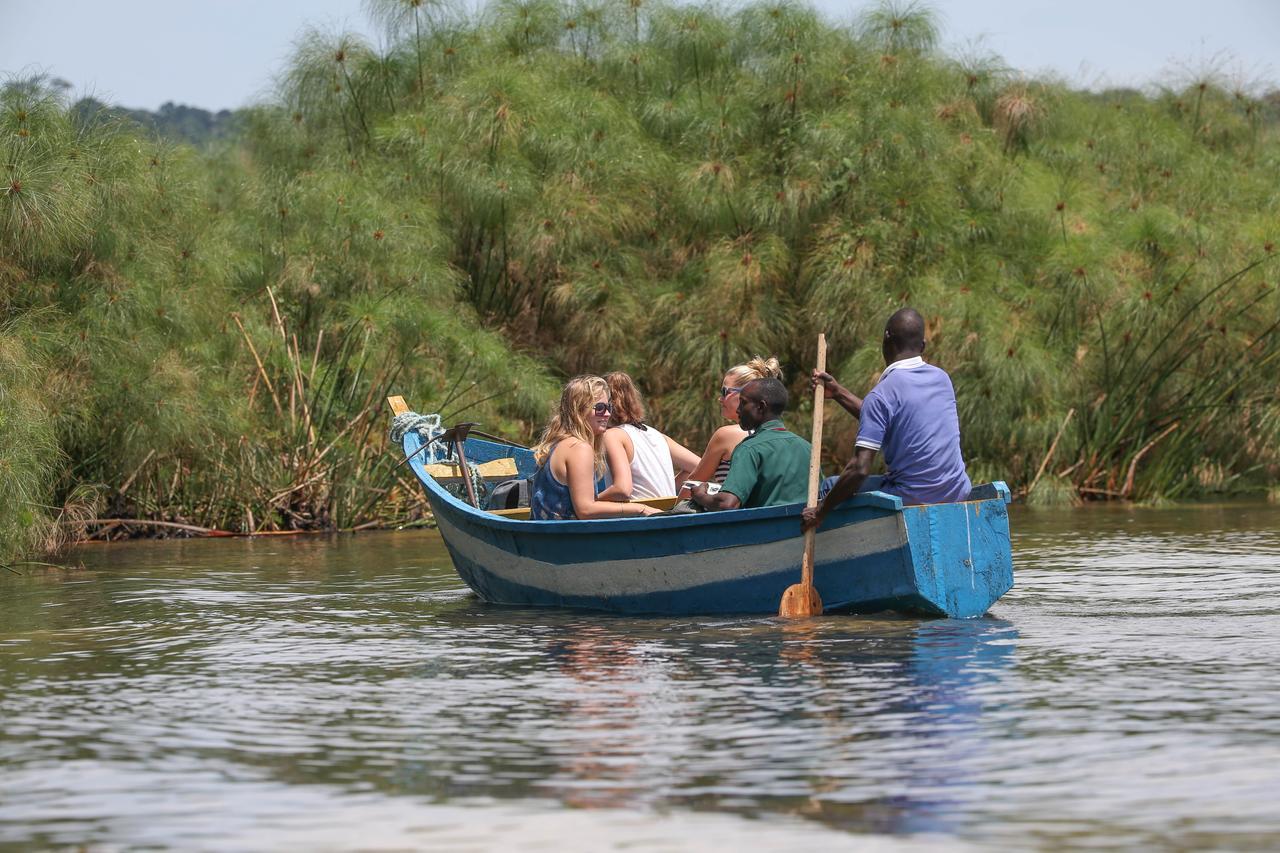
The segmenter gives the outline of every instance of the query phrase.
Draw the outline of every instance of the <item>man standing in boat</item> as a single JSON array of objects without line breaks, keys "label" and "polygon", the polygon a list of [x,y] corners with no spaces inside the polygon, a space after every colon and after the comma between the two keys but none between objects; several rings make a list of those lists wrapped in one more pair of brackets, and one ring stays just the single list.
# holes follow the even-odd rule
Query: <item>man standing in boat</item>
[{"label": "man standing in boat", "polygon": [[922,361],[925,349],[924,320],[916,310],[904,307],[888,318],[881,348],[887,366],[864,401],[847,390],[829,374],[815,371],[811,383],[823,385],[827,395],[861,421],[853,455],[818,507],[805,509],[801,527],[805,530],[821,525],[831,510],[861,490],[877,451],[884,454],[887,472],[877,489],[900,496],[907,505],[953,502],[966,500],[972,488],[961,453],[958,413],[953,384],[945,371]]},{"label": "man standing in boat", "polygon": [[692,491],[691,498],[706,509],[719,510],[803,503],[807,498],[807,481],[811,446],[809,442],[786,429],[781,419],[788,402],[788,391],[779,380],[770,377],[749,381],[739,392],[738,409],[739,424],[749,433],[734,449],[728,473],[718,493],[709,495],[705,482]]}]

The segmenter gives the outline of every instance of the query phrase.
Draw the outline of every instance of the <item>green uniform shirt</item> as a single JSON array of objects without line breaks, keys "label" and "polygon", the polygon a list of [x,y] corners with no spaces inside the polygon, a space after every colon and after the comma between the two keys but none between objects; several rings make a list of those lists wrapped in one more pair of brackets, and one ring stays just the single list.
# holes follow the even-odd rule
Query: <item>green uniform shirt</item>
[{"label": "green uniform shirt", "polygon": [[774,419],[763,424],[736,446],[731,457],[730,469],[721,488],[737,496],[743,508],[806,503],[808,495],[808,473],[811,451],[811,444],[799,436],[785,429],[781,421]]}]

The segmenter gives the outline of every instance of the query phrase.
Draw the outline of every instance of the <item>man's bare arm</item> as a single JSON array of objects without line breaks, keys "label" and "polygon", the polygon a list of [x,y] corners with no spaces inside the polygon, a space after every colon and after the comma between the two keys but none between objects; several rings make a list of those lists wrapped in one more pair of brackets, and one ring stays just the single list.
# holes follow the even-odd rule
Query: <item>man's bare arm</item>
[{"label": "man's bare arm", "polygon": [[855,452],[831,490],[817,508],[806,508],[802,515],[802,530],[806,531],[821,525],[831,510],[858,492],[869,473],[876,451],[863,447],[855,447]]}]

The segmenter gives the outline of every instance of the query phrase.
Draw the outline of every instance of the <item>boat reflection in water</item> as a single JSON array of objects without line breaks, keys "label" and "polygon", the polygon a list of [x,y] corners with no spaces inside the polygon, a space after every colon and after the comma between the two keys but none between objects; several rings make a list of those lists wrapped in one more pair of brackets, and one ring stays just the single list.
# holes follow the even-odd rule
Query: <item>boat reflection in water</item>
[{"label": "boat reflection in water", "polygon": [[546,738],[558,756],[557,766],[536,787],[572,806],[591,808],[693,808],[755,815],[772,811],[800,815],[849,832],[954,833],[966,822],[970,805],[977,802],[980,770],[989,739],[1003,735],[1001,683],[1012,663],[1018,633],[1010,623],[998,619],[914,621],[901,618],[829,618],[791,622],[771,620],[680,626],[666,624],[656,633],[637,619],[593,625],[546,646],[559,678],[555,734]]},{"label": "boat reflection in water", "polygon": [[576,633],[573,638],[554,642],[548,650],[557,670],[568,682],[559,711],[558,751],[563,760],[545,784],[566,804],[583,808],[625,808],[652,803],[662,787],[667,762],[655,759],[666,753],[657,747],[663,733],[660,717],[654,718],[655,707],[646,700],[671,677],[671,665],[646,656],[644,644],[595,625]]}]

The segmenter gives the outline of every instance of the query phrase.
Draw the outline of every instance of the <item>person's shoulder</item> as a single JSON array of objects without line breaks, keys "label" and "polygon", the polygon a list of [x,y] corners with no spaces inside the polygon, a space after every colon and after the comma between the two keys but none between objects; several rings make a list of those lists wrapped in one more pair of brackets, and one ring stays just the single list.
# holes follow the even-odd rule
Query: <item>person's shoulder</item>
[{"label": "person's shoulder", "polygon": [[732,448],[742,441],[746,433],[741,427],[735,424],[730,424],[715,430],[707,446],[714,448]]},{"label": "person's shoulder", "polygon": [[945,388],[951,391],[954,387],[953,382],[948,372],[942,368],[935,365],[926,363],[915,371],[918,375],[917,380],[920,384],[929,386],[935,389]]},{"label": "person's shoulder", "polygon": [[649,424],[644,423],[640,423],[635,425],[624,425],[628,428],[628,432],[637,435],[642,435],[660,440],[664,440],[668,438],[666,434],[660,430]]},{"label": "person's shoulder", "polygon": [[807,448],[811,446],[810,441],[803,436],[788,429],[778,434],[781,439],[791,444],[803,445]]},{"label": "person's shoulder", "polygon": [[780,428],[775,427],[756,432],[752,441],[746,442],[741,446],[745,448],[751,448],[778,443],[791,443],[797,440],[806,444],[808,443],[805,438],[784,425]]},{"label": "person's shoulder", "polygon": [[594,455],[594,448],[580,439],[570,436],[566,436],[557,441],[544,463],[549,464],[555,460],[557,465],[567,463],[571,460],[579,461],[585,457],[590,457]]},{"label": "person's shoulder", "polygon": [[573,456],[594,455],[594,449],[592,445],[576,437],[565,438],[561,443],[565,454]]},{"label": "person's shoulder", "polygon": [[874,396],[886,398],[925,385],[932,385],[942,381],[950,382],[949,375],[941,368],[927,362],[923,362],[913,367],[894,369],[882,377],[864,399],[864,404]]},{"label": "person's shoulder", "polygon": [[894,375],[898,371],[893,371],[887,376],[882,376],[870,390],[866,394],[863,399],[863,407],[884,401],[887,396],[893,394],[893,385],[892,380]]},{"label": "person's shoulder", "polygon": [[731,464],[735,464],[740,460],[744,460],[749,457],[756,458],[763,458],[766,452],[764,446],[768,442],[754,441],[743,441],[733,447],[732,454],[730,458]]},{"label": "person's shoulder", "polygon": [[635,441],[632,435],[622,426],[618,426],[607,429],[602,438],[603,444],[606,448],[619,448],[630,456],[634,447]]}]

